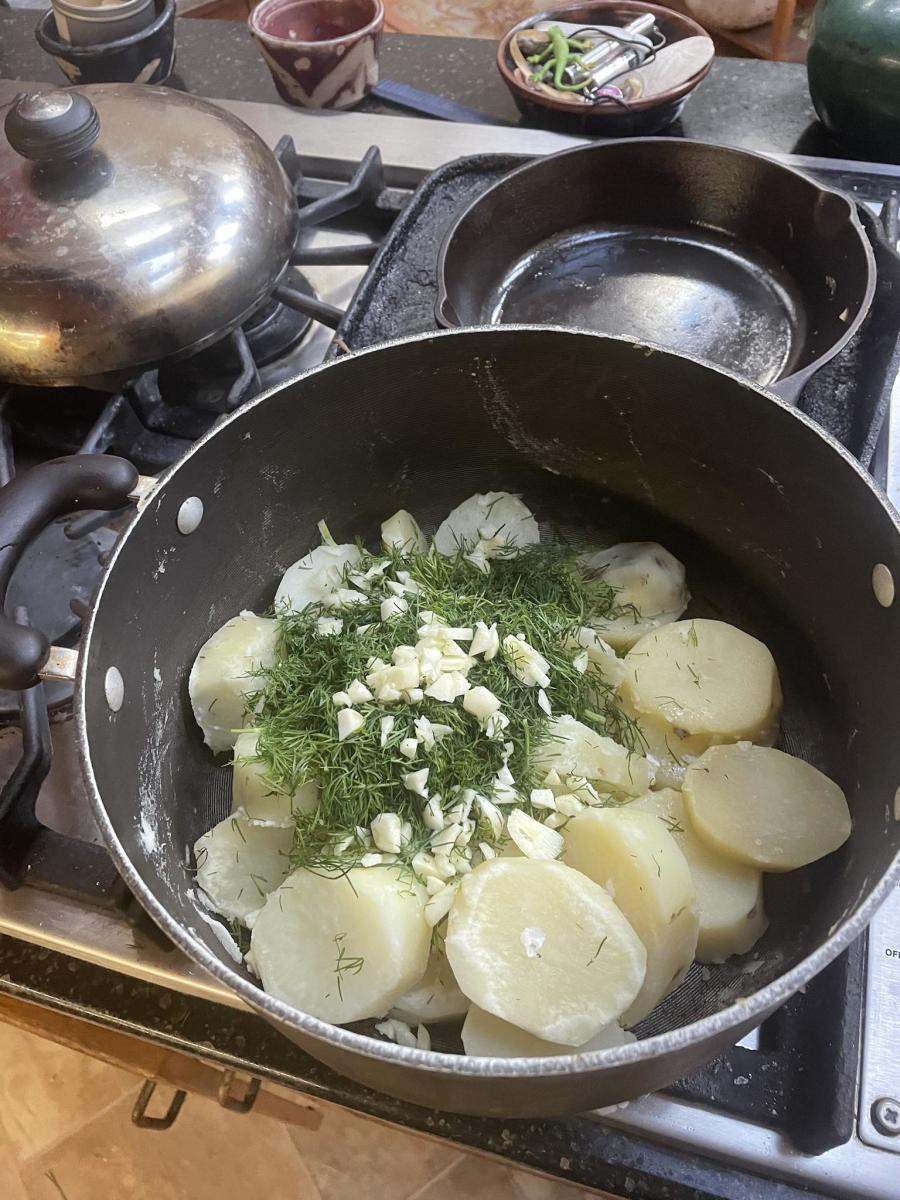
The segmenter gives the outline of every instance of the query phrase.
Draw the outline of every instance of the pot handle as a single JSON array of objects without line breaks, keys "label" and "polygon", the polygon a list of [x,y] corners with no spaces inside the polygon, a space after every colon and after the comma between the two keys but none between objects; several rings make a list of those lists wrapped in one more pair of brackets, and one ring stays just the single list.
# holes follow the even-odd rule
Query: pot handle
[{"label": "pot handle", "polygon": [[[125,459],[103,454],[85,454],[58,458],[38,465],[0,489],[0,608],[5,608],[6,594],[14,570],[30,542],[55,518],[79,509],[113,511],[125,507],[138,487],[139,475],[134,466]],[[49,639],[39,630],[17,624],[12,618],[0,612],[0,687],[15,691],[34,686],[38,681],[38,673],[48,660],[51,650]]]}]

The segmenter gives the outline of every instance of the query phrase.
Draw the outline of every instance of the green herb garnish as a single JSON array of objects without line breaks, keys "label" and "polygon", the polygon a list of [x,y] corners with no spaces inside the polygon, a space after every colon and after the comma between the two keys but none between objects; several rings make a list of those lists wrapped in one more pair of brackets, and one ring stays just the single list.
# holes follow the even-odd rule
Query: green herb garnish
[{"label": "green herb garnish", "polygon": [[[405,594],[408,610],[382,623],[379,606],[385,594],[382,576],[374,579],[364,602],[337,609],[314,603],[299,613],[276,613],[280,626],[280,661],[263,673],[264,689],[247,699],[257,737],[257,755],[272,789],[287,796],[312,779],[320,784],[320,800],[313,813],[297,813],[292,866],[345,875],[369,849],[356,834],[381,812],[394,811],[413,828],[395,866],[408,873],[413,856],[428,845],[431,833],[421,820],[425,801],[402,786],[401,775],[428,766],[428,793],[441,795],[445,809],[455,804],[455,788],[471,788],[490,799],[496,774],[507,763],[523,798],[538,784],[531,762],[533,748],[547,739],[550,719],[538,703],[538,687],[524,687],[513,675],[502,651],[489,663],[479,657],[468,673],[469,685],[486,687],[499,699],[510,726],[491,739],[459,702],[448,704],[426,696],[416,704],[363,702],[356,705],[366,724],[343,743],[337,739],[337,709],[331,697],[357,679],[364,682],[373,658],[389,663],[397,645],[416,645],[424,611],[450,626],[497,625],[500,638],[518,633],[548,661],[551,684],[548,690],[554,714],[567,713],[639,753],[646,745],[634,721],[618,708],[612,688],[595,672],[580,673],[573,664],[577,629],[622,615],[615,589],[601,579],[586,578],[577,567],[577,548],[546,543],[493,559],[487,575],[466,560],[463,548],[455,557],[419,553],[363,554],[344,574],[345,586],[388,558],[385,579],[407,571],[420,590]],[[402,740],[416,736],[414,721],[421,716],[451,729],[430,748],[421,744],[413,761],[398,752]],[[322,616],[340,617],[344,628],[339,635],[321,635],[316,624]],[[383,715],[395,718],[385,746],[381,745]],[[482,820],[473,840],[496,841]]]}]

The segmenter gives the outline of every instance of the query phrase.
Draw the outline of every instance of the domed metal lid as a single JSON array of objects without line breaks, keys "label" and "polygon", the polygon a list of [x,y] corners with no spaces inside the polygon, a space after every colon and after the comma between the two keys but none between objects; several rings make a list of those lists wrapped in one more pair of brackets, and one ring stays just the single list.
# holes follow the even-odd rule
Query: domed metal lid
[{"label": "domed metal lid", "polygon": [[237,326],[267,296],[285,270],[296,237],[297,211],[290,183],[268,146],[240,120],[209,102],[163,88],[108,83],[20,97],[8,111],[0,147],[0,379],[31,384],[107,383],[167,359],[196,351]]}]

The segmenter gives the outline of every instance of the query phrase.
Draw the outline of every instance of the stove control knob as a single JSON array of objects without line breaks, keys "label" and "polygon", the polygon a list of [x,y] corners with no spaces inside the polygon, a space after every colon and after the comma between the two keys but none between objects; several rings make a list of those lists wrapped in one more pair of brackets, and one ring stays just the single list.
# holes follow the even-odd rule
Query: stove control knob
[{"label": "stove control knob", "polygon": [[16,98],[6,116],[4,126],[6,137],[13,150],[24,158],[37,162],[57,162],[71,160],[90,149],[99,137],[100,123],[96,108],[86,96],[75,91],[56,90],[33,94],[24,93]]}]

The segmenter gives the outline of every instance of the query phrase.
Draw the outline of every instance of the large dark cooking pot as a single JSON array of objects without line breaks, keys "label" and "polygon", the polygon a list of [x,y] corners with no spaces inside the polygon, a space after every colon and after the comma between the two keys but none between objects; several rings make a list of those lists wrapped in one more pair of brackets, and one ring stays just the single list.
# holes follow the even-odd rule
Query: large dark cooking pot
[{"label": "large dark cooking pot", "polygon": [[[432,1108],[512,1116],[573,1111],[620,1101],[667,1085],[741,1037],[858,937],[900,870],[900,699],[896,685],[900,630],[892,580],[900,578],[900,529],[896,515],[857,463],[808,419],[759,389],[701,363],[625,340],[543,328],[503,327],[429,335],[382,346],[311,371],[243,408],[199,442],[158,484],[117,546],[83,636],[77,683],[78,742],[96,818],[124,880],[175,943],[316,1057],[359,1081]],[[785,693],[784,744],[840,781],[855,819],[852,836],[839,852],[805,870],[766,880],[770,927],[749,964],[739,957],[692,974],[639,1029],[640,1041],[620,1048],[542,1060],[494,1060],[407,1049],[369,1036],[370,1026],[337,1029],[267,996],[228,951],[193,898],[184,849],[226,812],[225,768],[216,768],[193,721],[187,695],[188,670],[200,644],[231,615],[270,604],[280,572],[317,540],[316,521],[325,516],[336,538],[376,537],[380,519],[402,505],[432,523],[474,489],[519,489],[540,516],[586,537],[659,539],[686,562],[696,615],[719,615],[764,639],[779,664]],[[28,537],[54,511],[122,504],[137,477],[121,459],[84,457],[49,463],[0,492],[0,586]],[[48,650],[39,637],[6,622],[0,631],[0,685],[25,686],[42,667]]]}]

